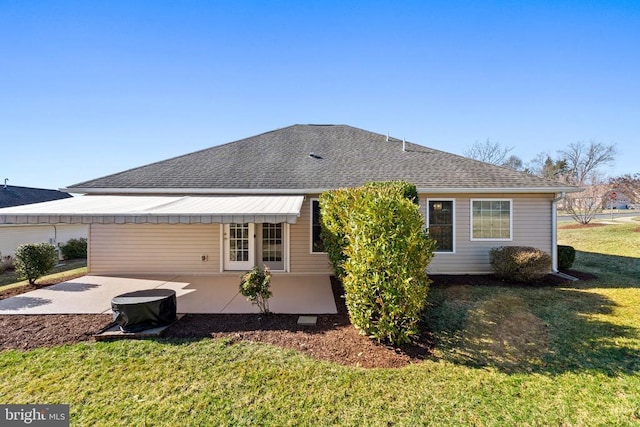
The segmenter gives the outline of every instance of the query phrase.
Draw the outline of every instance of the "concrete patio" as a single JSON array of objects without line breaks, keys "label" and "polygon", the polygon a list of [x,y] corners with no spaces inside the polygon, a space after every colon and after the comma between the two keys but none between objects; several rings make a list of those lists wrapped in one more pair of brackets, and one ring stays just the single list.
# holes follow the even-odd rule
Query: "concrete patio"
[{"label": "concrete patio", "polygon": [[[0,315],[11,314],[88,314],[111,313],[111,299],[117,295],[138,290],[159,288],[176,290],[178,313],[259,313],[257,307],[248,302],[238,291],[240,278],[240,274],[217,274],[219,275],[135,276],[86,276],[5,299],[0,301]],[[329,276],[318,275],[273,274],[271,283],[272,297],[269,301],[270,310],[275,313],[304,314],[332,314],[337,312]]]}]

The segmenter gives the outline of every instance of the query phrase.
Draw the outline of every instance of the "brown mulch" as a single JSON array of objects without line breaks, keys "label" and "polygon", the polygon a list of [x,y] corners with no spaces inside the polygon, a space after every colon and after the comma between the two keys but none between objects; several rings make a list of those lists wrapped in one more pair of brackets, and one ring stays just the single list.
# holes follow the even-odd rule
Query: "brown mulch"
[{"label": "brown mulch", "polygon": [[602,227],[607,225],[609,224],[597,223],[592,223],[584,224],[577,223],[573,224],[563,225],[558,226],[558,229],[582,229],[587,228]]},{"label": "brown mulch", "polygon": [[11,349],[29,350],[40,347],[46,347],[92,340],[94,335],[111,321],[111,314],[86,314],[80,315],[58,314],[52,315],[0,315],[0,350]]},{"label": "brown mulch", "polygon": [[[340,282],[332,278],[332,283],[338,314],[332,315],[319,315],[316,326],[297,326],[298,315],[280,314],[265,315],[251,314],[234,314],[186,315],[167,330],[163,337],[173,339],[229,338],[232,342],[243,341],[254,341],[267,343],[302,352],[318,359],[331,361],[345,365],[369,368],[380,367],[390,368],[406,366],[411,363],[416,363],[428,356],[433,348],[433,340],[426,328],[411,344],[396,348],[378,343],[360,334],[350,323],[342,295]],[[91,315],[0,315],[0,350],[11,349],[27,349],[93,340],[93,335],[111,323],[111,314]],[[496,285],[502,284],[490,275],[460,275],[456,276],[430,276],[436,286],[445,286],[459,283],[469,285]],[[544,285],[557,285],[566,282],[550,274],[545,281]],[[593,275],[571,271],[565,272],[583,280],[594,279]],[[0,293],[0,298],[6,297],[5,293]]]}]

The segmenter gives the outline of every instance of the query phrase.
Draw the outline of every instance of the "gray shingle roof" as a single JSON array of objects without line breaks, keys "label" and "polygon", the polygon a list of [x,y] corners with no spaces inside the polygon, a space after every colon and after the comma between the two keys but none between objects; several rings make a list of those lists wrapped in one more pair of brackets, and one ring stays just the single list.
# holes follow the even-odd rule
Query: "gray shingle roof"
[{"label": "gray shingle roof", "polygon": [[61,199],[71,197],[73,197],[67,193],[55,190],[35,188],[15,186],[6,185],[8,186],[0,186],[0,208],[24,205]]},{"label": "gray shingle roof", "polygon": [[371,181],[405,180],[414,184],[420,189],[502,189],[524,190],[533,188],[550,192],[566,190],[566,185],[415,144],[407,142],[405,152],[401,140],[383,135],[344,125],[294,125],[244,139],[70,186],[68,190],[73,189],[91,192],[109,189],[176,189],[212,189],[295,190],[326,189],[359,185]]}]

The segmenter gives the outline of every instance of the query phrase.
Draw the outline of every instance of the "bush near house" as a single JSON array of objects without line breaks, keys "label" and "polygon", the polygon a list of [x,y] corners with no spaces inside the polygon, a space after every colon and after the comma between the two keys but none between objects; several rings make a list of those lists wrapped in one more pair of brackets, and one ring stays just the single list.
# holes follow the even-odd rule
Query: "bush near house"
[{"label": "bush near house", "polygon": [[558,268],[563,270],[570,269],[575,261],[575,257],[576,251],[572,246],[562,245],[557,245],[558,264]]},{"label": "bush near house", "polygon": [[433,256],[435,242],[425,233],[423,220],[417,205],[405,196],[412,185],[400,182],[374,183],[357,188],[339,189],[323,193],[320,199],[325,249],[328,253],[336,275],[342,279],[345,291],[345,299],[351,321],[361,332],[375,339],[396,344],[406,343],[417,331],[420,314],[424,307],[430,282],[426,274],[426,268]]},{"label": "bush near house", "polygon": [[78,239],[71,239],[61,246],[61,251],[63,256],[65,260],[78,259],[87,259],[87,238],[80,238]]},{"label": "bush near house", "polygon": [[499,278],[521,282],[533,282],[541,279],[549,273],[551,268],[551,256],[538,248],[519,246],[505,246],[491,249],[490,254],[490,261],[496,275]]},{"label": "bush near house", "polygon": [[55,266],[57,262],[57,255],[55,246],[47,243],[30,243],[19,245],[15,252],[15,261],[16,271],[21,278],[29,280],[29,284],[35,284],[36,280],[51,271]]},{"label": "bush near house", "polygon": [[[322,230],[321,235],[325,251],[329,258],[336,276],[342,280],[345,275],[343,266],[346,260],[345,249],[347,245],[344,223],[352,207],[358,205],[354,198],[356,193],[349,189],[336,189],[322,194],[320,199]],[[402,181],[392,181],[388,182],[373,182],[367,183],[361,188],[381,192],[387,194],[400,194],[415,204],[419,203],[417,188],[412,184]]]}]

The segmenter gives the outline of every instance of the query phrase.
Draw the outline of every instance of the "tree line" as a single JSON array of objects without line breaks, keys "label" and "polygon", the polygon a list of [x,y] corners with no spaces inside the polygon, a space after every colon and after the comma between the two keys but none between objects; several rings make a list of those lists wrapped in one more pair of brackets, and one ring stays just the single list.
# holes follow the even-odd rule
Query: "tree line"
[{"label": "tree line", "polygon": [[597,213],[601,211],[605,200],[618,193],[623,194],[637,207],[640,203],[640,172],[615,176],[607,176],[603,169],[614,164],[617,153],[615,146],[595,141],[579,141],[570,144],[566,147],[557,151],[555,155],[548,153],[540,153],[526,165],[519,156],[512,154],[513,148],[488,139],[483,142],[477,141],[464,152],[467,157],[559,182],[583,188],[583,192],[567,193],[561,203],[561,207],[571,214],[576,221],[585,224],[589,223]]}]

